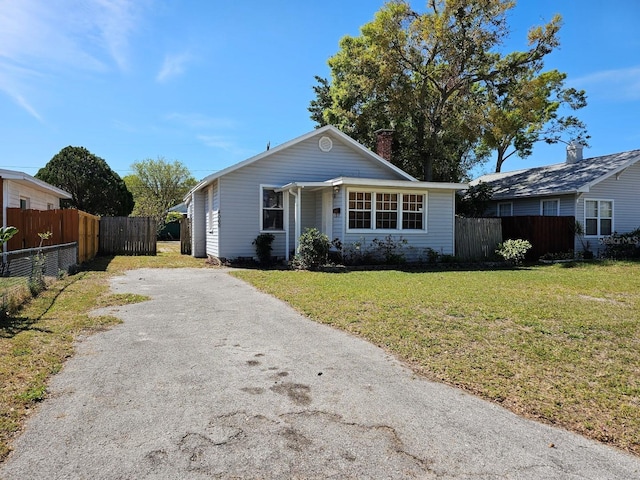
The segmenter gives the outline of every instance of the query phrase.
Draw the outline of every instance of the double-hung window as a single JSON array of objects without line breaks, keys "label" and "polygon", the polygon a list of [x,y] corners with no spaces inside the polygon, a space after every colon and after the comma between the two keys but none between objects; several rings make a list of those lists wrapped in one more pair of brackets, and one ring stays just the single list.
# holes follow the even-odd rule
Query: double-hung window
[{"label": "double-hung window", "polygon": [[348,220],[350,229],[371,229],[372,227],[371,223],[372,197],[371,192],[349,192],[349,213]]},{"label": "double-hung window", "polygon": [[398,228],[398,193],[376,193],[376,229],[392,229],[394,230]]},{"label": "double-hung window", "polygon": [[348,229],[395,230],[424,230],[425,222],[425,194],[410,194],[395,192],[348,191]]},{"label": "double-hung window", "polygon": [[547,200],[541,200],[541,216],[559,216],[559,199],[551,199]]},{"label": "double-hung window", "polygon": [[283,230],[284,226],[284,216],[283,193],[276,191],[272,188],[262,188],[262,230]]},{"label": "double-hung window", "polygon": [[600,236],[611,235],[613,231],[613,201],[609,200],[585,200],[585,235],[592,236]]},{"label": "double-hung window", "polygon": [[422,230],[424,223],[424,195],[410,194],[403,194],[402,216],[402,230]]}]

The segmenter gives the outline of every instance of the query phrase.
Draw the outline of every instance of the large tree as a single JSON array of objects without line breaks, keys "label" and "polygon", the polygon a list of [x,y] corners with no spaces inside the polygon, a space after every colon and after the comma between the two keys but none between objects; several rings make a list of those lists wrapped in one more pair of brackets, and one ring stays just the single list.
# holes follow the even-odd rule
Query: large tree
[{"label": "large tree", "polygon": [[316,98],[310,105],[311,118],[321,124],[332,123],[366,145],[374,146],[374,132],[381,128],[393,128],[396,132],[392,162],[424,180],[458,180],[475,160],[474,151],[483,133],[488,89],[496,83],[521,76],[527,71],[539,71],[545,56],[558,45],[557,34],[560,27],[560,18],[556,17],[546,25],[529,30],[529,49],[504,56],[500,51],[509,32],[505,17],[516,2],[505,0],[429,0],[425,13],[415,12],[407,1],[395,0],[387,3],[376,14],[373,21],[363,26],[359,37],[345,36],[340,42],[340,49],[328,62],[331,72],[331,81],[316,76],[318,85],[314,87]]},{"label": "large tree", "polygon": [[135,162],[130,166],[133,173],[123,178],[133,194],[135,205],[133,214],[137,216],[149,216],[154,218],[159,229],[163,226],[169,209],[182,201],[186,194],[197,182],[185,165],[178,161],[169,162],[160,157],[155,160],[151,159]]},{"label": "large tree", "polygon": [[[573,115],[559,115],[563,108],[575,110],[586,106],[586,92],[563,86],[567,75],[556,70],[539,73],[533,68],[513,75],[502,82],[497,82],[487,85],[485,92],[487,96],[481,141],[475,152],[482,157],[488,156],[492,151],[496,153],[495,172],[500,172],[504,161],[516,154],[524,159],[531,154],[535,143],[541,141],[551,143],[575,141],[587,146],[588,137],[585,124]],[[562,136],[568,136],[568,141],[563,140]]]},{"label": "large tree", "polygon": [[101,216],[128,216],[133,208],[133,198],[121,177],[109,167],[105,160],[93,154],[84,147],[77,147],[69,146],[64,148],[36,173],[35,177],[68,192],[72,195],[72,199],[64,201],[62,206],[76,208],[91,214]]}]

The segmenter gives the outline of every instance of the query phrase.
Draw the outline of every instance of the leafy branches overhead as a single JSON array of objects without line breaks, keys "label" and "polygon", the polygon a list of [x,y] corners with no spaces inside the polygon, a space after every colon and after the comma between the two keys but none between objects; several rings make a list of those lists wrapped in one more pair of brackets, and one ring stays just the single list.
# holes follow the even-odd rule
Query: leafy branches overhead
[{"label": "leafy branches overhead", "polygon": [[178,161],[169,162],[160,156],[157,160],[149,159],[132,163],[131,168],[134,173],[125,177],[126,184],[133,194],[135,205],[133,214],[137,216],[149,216],[155,218],[159,229],[164,224],[167,213],[170,208],[181,202],[188,191],[197,183],[186,166]]},{"label": "leafy branches overhead", "polygon": [[[584,93],[564,88],[564,75],[556,72],[539,79],[544,57],[558,46],[557,34],[560,27],[560,17],[529,31],[529,50],[502,55],[500,49],[509,32],[505,17],[516,2],[505,0],[429,0],[425,13],[414,12],[407,0],[388,1],[371,21],[362,27],[359,37],[345,36],[340,42],[340,50],[327,61],[331,70],[331,80],[316,77],[317,85],[313,87],[316,95],[309,108],[311,118],[319,124],[333,124],[366,145],[375,145],[374,132],[381,128],[393,128],[395,132],[393,163],[426,180],[459,180],[470,166],[496,147],[486,139],[494,111],[510,106],[499,102],[515,92],[534,91],[533,99],[526,107],[539,115],[535,119],[523,118],[524,132],[534,123],[532,131],[540,133],[526,138],[534,142],[550,120],[557,121],[553,130],[543,138],[555,138],[567,126],[581,126],[577,120],[556,117],[558,108],[565,103],[575,109],[584,106]],[[506,139],[526,156],[526,142],[521,142],[522,135],[512,135]],[[507,134],[497,130],[497,136]],[[476,149],[482,139],[482,148]]]},{"label": "leafy branches overhead", "polygon": [[38,171],[35,177],[68,192],[72,195],[72,200],[63,200],[63,206],[76,208],[94,215],[105,216],[126,216],[130,214],[133,208],[133,198],[120,176],[112,170],[104,160],[83,147],[68,146],[64,148],[57,154],[42,168]]}]

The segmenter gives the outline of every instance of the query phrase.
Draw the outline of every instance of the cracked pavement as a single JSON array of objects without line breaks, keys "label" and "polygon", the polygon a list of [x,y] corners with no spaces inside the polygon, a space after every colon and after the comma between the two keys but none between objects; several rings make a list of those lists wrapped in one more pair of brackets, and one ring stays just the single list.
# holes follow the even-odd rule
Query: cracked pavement
[{"label": "cracked pavement", "polygon": [[112,290],[117,293],[136,293],[151,296],[149,301],[99,311],[120,317],[125,323],[79,341],[76,353],[50,383],[49,394],[14,445],[14,451],[0,469],[0,478],[5,480],[41,478],[56,479],[206,479],[213,478],[364,479],[623,479],[640,478],[640,459],[560,429],[527,420],[459,390],[421,378],[384,351],[356,337],[304,318],[285,304],[228,275],[223,269],[142,269],[112,279]]}]

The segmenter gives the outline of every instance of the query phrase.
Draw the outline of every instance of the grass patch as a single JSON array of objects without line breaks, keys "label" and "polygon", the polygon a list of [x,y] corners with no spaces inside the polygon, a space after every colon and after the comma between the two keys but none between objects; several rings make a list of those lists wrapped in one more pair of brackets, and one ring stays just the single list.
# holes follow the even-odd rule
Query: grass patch
[{"label": "grass patch", "polygon": [[159,242],[158,255],[145,257],[99,257],[89,264],[78,274],[65,277],[50,284],[47,289],[35,298],[27,302],[12,316],[0,321],[0,462],[9,454],[11,438],[21,430],[25,420],[36,405],[47,396],[47,380],[62,368],[64,362],[73,352],[73,344],[79,335],[86,335],[112,327],[121,321],[111,316],[90,316],[89,312],[97,308],[135,303],[149,299],[145,296],[130,294],[110,294],[108,278],[129,269],[168,267],[205,267],[204,260],[180,255],[173,244]]},{"label": "grass patch", "polygon": [[431,272],[365,271],[340,274],[292,271],[236,271],[234,275],[287,302],[309,317],[359,335],[392,352],[429,378],[460,387],[503,405],[516,413],[560,426],[637,454],[640,450],[640,263],[576,264],[572,269],[558,265],[506,271],[471,271]]}]

